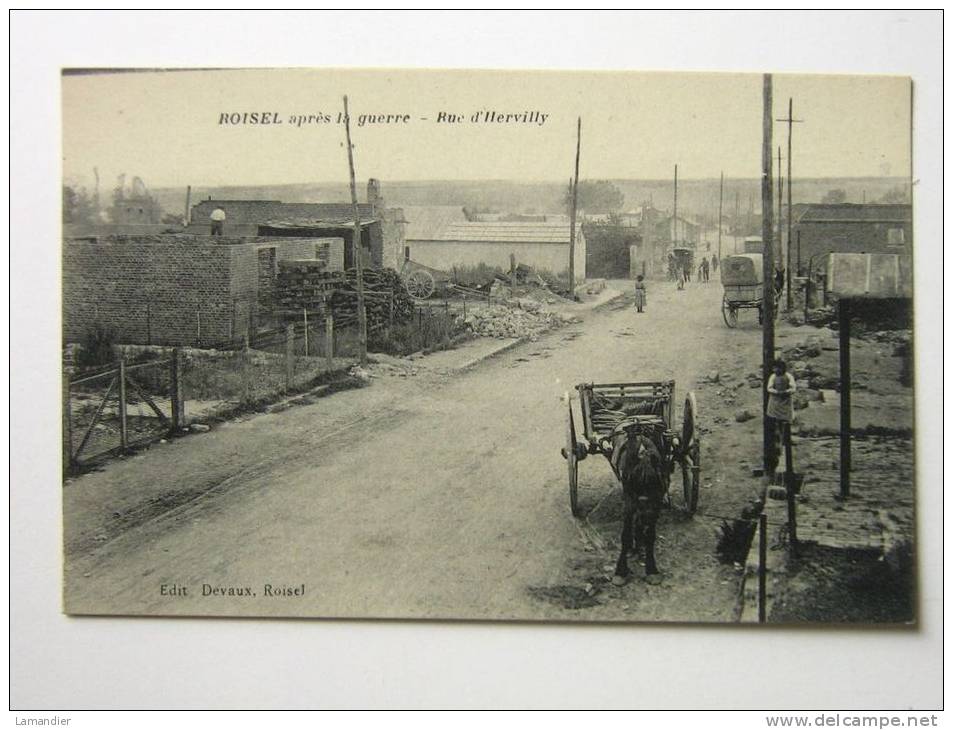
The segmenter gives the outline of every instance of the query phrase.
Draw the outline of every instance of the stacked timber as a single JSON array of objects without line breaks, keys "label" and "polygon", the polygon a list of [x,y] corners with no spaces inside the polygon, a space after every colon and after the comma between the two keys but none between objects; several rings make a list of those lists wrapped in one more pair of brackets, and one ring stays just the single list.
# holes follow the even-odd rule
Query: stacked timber
[{"label": "stacked timber", "polygon": [[[277,307],[287,312],[328,312],[343,326],[357,320],[357,296],[356,269],[340,272],[326,271],[324,262],[313,260],[292,260],[279,262],[276,297]],[[363,269],[365,306],[369,328],[373,329],[410,320],[414,315],[414,302],[404,288],[398,273],[391,269]]]},{"label": "stacked timber", "polygon": [[[407,293],[397,272],[392,269],[363,269],[364,294],[368,328],[374,329],[394,323],[406,322],[413,318],[415,310],[414,301]],[[350,269],[345,272],[343,284],[333,292],[329,300],[331,310],[335,318],[346,322],[357,317],[357,295],[356,270]]]}]

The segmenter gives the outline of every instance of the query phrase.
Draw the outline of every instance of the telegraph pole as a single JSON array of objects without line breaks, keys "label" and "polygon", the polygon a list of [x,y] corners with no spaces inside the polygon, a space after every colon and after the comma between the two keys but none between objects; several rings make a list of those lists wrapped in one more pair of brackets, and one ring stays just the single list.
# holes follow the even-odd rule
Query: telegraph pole
[{"label": "telegraph pole", "polygon": [[762,201],[763,279],[763,311],[762,315],[763,343],[762,383],[763,403],[763,451],[765,474],[770,476],[776,467],[773,420],[767,417],[768,396],[766,386],[771,371],[774,358],[774,317],[775,303],[773,293],[774,263],[773,231],[772,150],[772,74],[763,74],[763,134],[762,157],[762,179],[761,183]]},{"label": "telegraph pole", "polygon": [[788,205],[787,236],[788,244],[786,265],[787,269],[786,304],[787,310],[791,310],[792,306],[791,269],[791,261],[790,248],[792,237],[792,220],[793,216],[792,197],[792,145],[793,123],[801,123],[805,120],[793,119],[793,98],[789,98],[788,117],[777,121],[788,122],[787,179],[787,201]]},{"label": "telegraph pole", "polygon": [[672,237],[672,245],[673,247],[677,245],[677,214],[678,192],[678,167],[675,163],[674,170],[674,191],[673,214]]},{"label": "telegraph pole", "polygon": [[570,219],[571,231],[570,229],[569,264],[569,283],[570,297],[574,302],[575,298],[575,264],[574,260],[575,250],[576,223],[578,194],[579,168],[581,140],[581,117],[577,117],[577,143],[575,161],[575,167],[574,180],[572,184],[572,205]]},{"label": "telegraph pole", "polygon": [[776,270],[779,267],[783,258],[783,237],[782,235],[783,207],[782,203],[783,197],[782,157],[780,144],[778,150],[778,191],[777,226],[776,224],[777,237],[775,255]]},{"label": "telegraph pole", "polygon": [[722,237],[723,207],[724,179],[724,174],[722,170],[720,178],[719,203],[718,232],[718,258],[720,264],[722,255],[721,241]]},{"label": "telegraph pole", "polygon": [[353,247],[356,272],[357,306],[359,353],[360,361],[362,365],[367,363],[367,323],[364,297],[361,228],[360,216],[356,190],[355,172],[353,158],[353,149],[351,141],[348,102],[346,94],[344,98],[344,112],[352,204],[354,219]]}]

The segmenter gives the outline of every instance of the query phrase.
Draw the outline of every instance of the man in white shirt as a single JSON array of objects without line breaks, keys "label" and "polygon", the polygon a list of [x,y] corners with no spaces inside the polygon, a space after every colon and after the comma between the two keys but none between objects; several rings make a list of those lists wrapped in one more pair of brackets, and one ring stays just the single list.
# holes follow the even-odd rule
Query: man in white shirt
[{"label": "man in white shirt", "polygon": [[218,207],[213,210],[210,216],[211,224],[211,235],[223,235],[226,216],[225,210],[221,207]]}]

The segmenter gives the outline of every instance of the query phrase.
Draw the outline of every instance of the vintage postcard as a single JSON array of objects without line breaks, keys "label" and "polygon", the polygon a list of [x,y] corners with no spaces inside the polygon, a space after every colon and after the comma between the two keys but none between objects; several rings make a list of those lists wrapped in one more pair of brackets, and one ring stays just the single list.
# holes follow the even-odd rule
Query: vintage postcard
[{"label": "vintage postcard", "polygon": [[558,621],[814,624],[914,624],[917,619],[913,392],[911,81],[906,77],[606,72],[281,69],[66,69],[62,71],[63,605],[68,614]]}]

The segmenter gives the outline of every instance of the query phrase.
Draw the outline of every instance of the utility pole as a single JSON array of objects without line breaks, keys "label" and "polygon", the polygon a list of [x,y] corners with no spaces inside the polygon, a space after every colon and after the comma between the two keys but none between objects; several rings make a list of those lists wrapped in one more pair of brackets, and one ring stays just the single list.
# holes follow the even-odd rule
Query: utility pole
[{"label": "utility pole", "polygon": [[674,248],[677,244],[677,215],[678,193],[678,167],[675,163],[674,170],[674,197],[673,208],[672,231],[672,245]]},{"label": "utility pole", "polygon": [[786,297],[786,310],[792,310],[791,266],[790,243],[792,239],[792,221],[793,217],[792,196],[792,146],[793,124],[805,121],[793,118],[793,98],[789,97],[788,117],[777,121],[788,122],[787,177],[787,201],[788,205],[787,236],[788,244],[786,264],[787,268]]},{"label": "utility pole", "polygon": [[776,231],[777,231],[777,239],[775,243],[775,265],[777,270],[783,260],[783,238],[782,234],[783,216],[783,204],[782,206],[783,194],[782,159],[780,144],[778,147],[778,201]]},{"label": "utility pole", "polygon": [[763,311],[762,315],[763,345],[762,381],[763,404],[763,453],[765,474],[771,477],[776,466],[773,419],[767,418],[767,409],[768,397],[766,385],[771,372],[774,358],[774,314],[775,306],[773,286],[774,273],[772,163],[772,74],[763,74],[763,118],[762,179],[761,183],[762,201],[763,277]]},{"label": "utility pole", "polygon": [[344,103],[344,113],[352,205],[354,220],[353,249],[356,272],[357,304],[359,355],[361,365],[367,364],[367,326],[364,296],[362,251],[360,214],[357,197],[352,145],[350,131],[350,125],[347,95],[343,97]]},{"label": "utility pole", "polygon": [[718,228],[718,250],[717,252],[719,263],[721,262],[722,254],[721,242],[722,236],[723,208],[724,178],[724,174],[722,170],[720,178],[719,203]]},{"label": "utility pole", "polygon": [[581,117],[577,117],[577,145],[576,150],[574,180],[572,186],[572,205],[570,219],[569,274],[569,282],[570,298],[575,302],[575,243],[578,194],[579,170],[581,139]]}]

